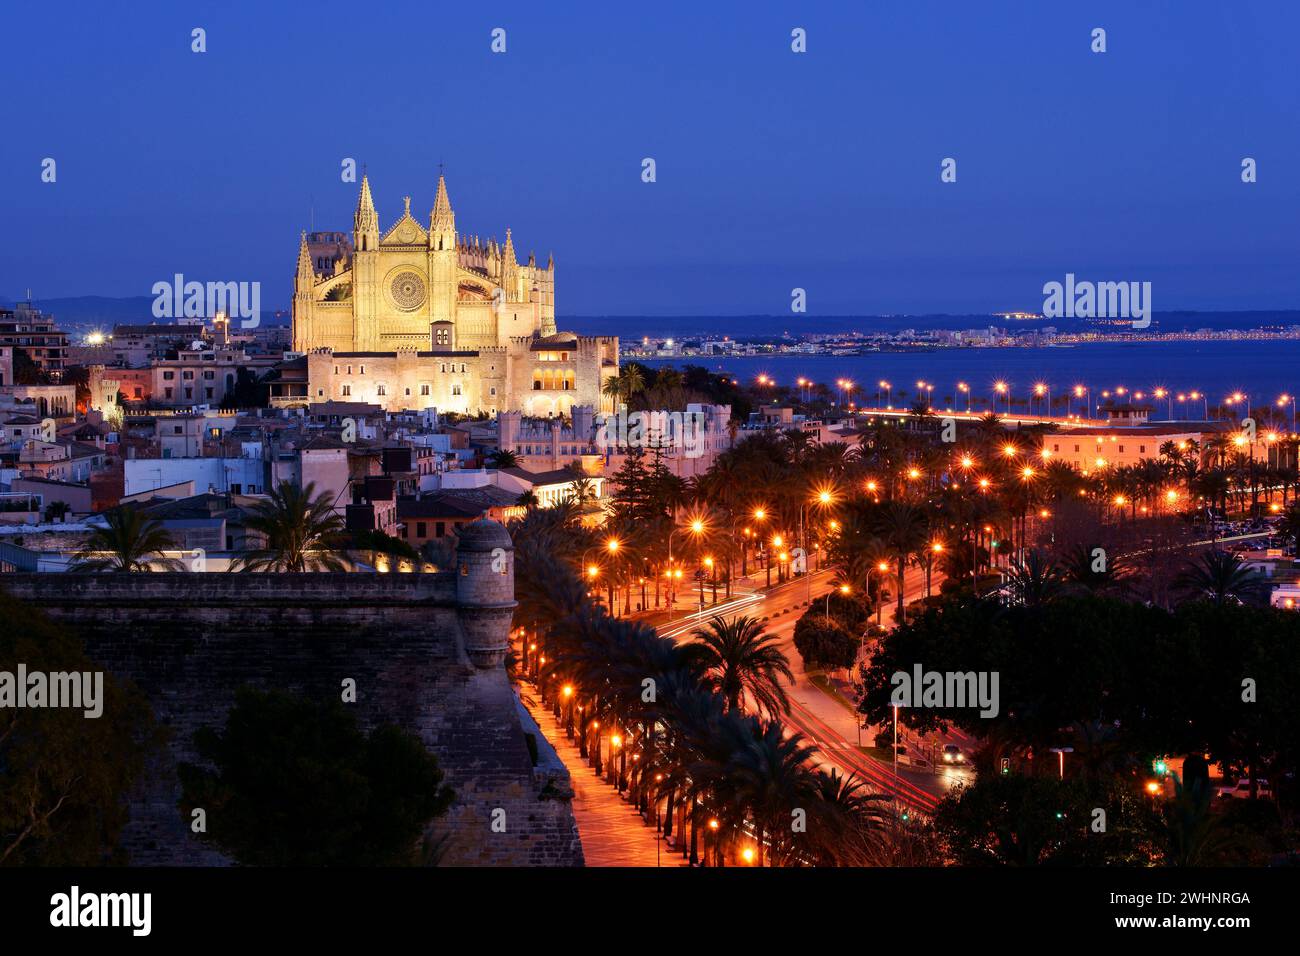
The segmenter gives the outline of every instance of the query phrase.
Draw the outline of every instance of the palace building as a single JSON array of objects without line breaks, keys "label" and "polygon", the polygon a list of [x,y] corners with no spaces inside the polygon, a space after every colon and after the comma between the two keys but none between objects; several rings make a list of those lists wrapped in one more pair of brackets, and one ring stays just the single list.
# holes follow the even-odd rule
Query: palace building
[{"label": "palace building", "polygon": [[427,228],[414,218],[408,196],[402,216],[382,233],[367,176],[363,176],[351,238],[342,232],[303,233],[294,283],[293,349],[306,356],[306,403],[342,401],[375,403],[390,411],[428,409],[466,414],[518,411],[532,417],[566,416],[575,404],[606,408],[601,384],[618,370],[618,339],[557,332],[555,321],[554,259],[541,268],[532,254],[520,265],[509,228],[504,243],[458,234],[444,178],[440,174]]}]

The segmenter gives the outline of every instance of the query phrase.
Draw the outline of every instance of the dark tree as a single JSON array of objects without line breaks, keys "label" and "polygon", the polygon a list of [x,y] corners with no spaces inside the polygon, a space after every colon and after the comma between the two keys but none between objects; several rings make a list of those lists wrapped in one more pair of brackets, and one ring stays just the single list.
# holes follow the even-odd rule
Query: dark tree
[{"label": "dark tree", "polygon": [[[126,797],[159,739],[149,706],[140,693],[103,672],[102,712],[96,717],[87,717],[84,709],[0,707],[0,865],[78,866],[128,863],[116,840],[126,817]],[[102,672],[102,668],[86,657],[80,642],[31,607],[0,594],[0,671],[15,675],[19,661],[31,672]]]},{"label": "dark tree", "polygon": [[194,736],[196,748],[206,766],[183,764],[179,769],[183,790],[181,805],[187,825],[194,807],[206,809],[207,832],[201,836],[238,862],[253,865],[398,865],[418,862],[422,835],[428,823],[448,809],[454,798],[436,761],[417,738],[390,724],[363,734],[353,713],[339,701],[320,703],[279,691],[263,692],[246,687],[240,691],[223,731],[203,727]]},{"label": "dark tree", "polygon": [[828,617],[819,610],[809,612],[799,619],[794,629],[793,642],[803,660],[806,669],[831,669],[851,667],[855,661],[860,644],[860,638],[848,629],[834,617]]}]

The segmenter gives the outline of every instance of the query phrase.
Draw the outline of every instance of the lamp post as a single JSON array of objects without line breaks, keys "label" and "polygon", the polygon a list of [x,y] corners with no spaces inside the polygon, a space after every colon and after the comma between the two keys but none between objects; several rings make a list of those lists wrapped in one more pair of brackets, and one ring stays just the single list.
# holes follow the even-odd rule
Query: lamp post
[{"label": "lamp post", "polygon": [[1293,394],[1283,394],[1277,401],[1278,407],[1284,407],[1289,400],[1291,407],[1291,433],[1296,434],[1296,396]]},{"label": "lamp post", "polygon": [[676,591],[672,584],[674,580],[681,577],[680,573],[676,573],[672,566],[673,564],[672,545],[674,536],[681,531],[686,531],[697,536],[706,533],[707,527],[703,520],[697,517],[692,519],[688,525],[684,527],[675,526],[670,532],[668,540],[668,558],[670,590],[669,588],[670,602],[669,621],[673,620],[675,613],[675,607]]},{"label": "lamp post", "polygon": [[1085,398],[1085,418],[1092,418],[1092,413],[1090,387],[1083,385],[1076,385],[1073,389],[1073,394],[1075,398]]},{"label": "lamp post", "polygon": [[968,383],[964,382],[958,382],[956,387],[960,393],[965,393],[966,397],[968,415],[972,412],[971,400],[971,392]]},{"label": "lamp post", "polygon": [[898,773],[898,714],[899,704],[893,704],[893,773],[896,780]]},{"label": "lamp post", "polygon": [[[995,394],[1006,395],[1006,411],[1009,416],[1011,407],[1011,399],[1010,388],[1007,382],[1000,380],[994,383]],[[996,411],[996,398],[993,399],[993,411]]]},{"label": "lamp post", "polygon": [[881,573],[882,579],[878,584],[878,590],[876,603],[877,617],[877,626],[881,626],[883,604],[883,575],[891,570],[887,561],[880,561],[873,567],[868,569],[866,582],[869,593],[871,574],[877,571]]},{"label": "lamp post", "polygon": [[1059,779],[1063,780],[1064,772],[1064,758],[1065,754],[1074,752],[1074,747],[1054,747],[1049,750],[1054,753],[1058,754],[1059,764]]},{"label": "lamp post", "polygon": [[879,387],[886,390],[887,400],[887,408],[892,409],[892,384],[882,379],[878,384]]},{"label": "lamp post", "polygon": [[[585,550],[583,555],[582,564],[586,569],[588,578],[593,580],[599,576],[600,570],[599,566],[594,564],[588,564],[588,556],[593,551],[602,549],[606,551],[612,563],[621,546],[618,538],[610,538],[602,545],[594,546]],[[609,608],[611,616],[615,616],[613,576],[611,571],[609,583]]]},{"label": "lamp post", "polygon": [[[760,507],[755,509],[752,516],[755,522],[760,524],[766,520],[766,512],[765,508]],[[758,543],[759,552],[765,554],[765,550],[762,545],[763,539],[761,529],[753,535]],[[767,567],[767,585],[770,589],[771,584],[770,577],[770,561],[764,560]]]}]

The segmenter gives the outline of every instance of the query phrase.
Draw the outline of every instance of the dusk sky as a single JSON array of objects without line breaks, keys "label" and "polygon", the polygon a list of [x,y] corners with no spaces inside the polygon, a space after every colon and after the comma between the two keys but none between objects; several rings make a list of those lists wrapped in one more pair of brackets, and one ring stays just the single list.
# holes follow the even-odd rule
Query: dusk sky
[{"label": "dusk sky", "polygon": [[[367,165],[384,228],[401,213],[404,194],[426,224],[441,161],[461,232],[502,238],[510,225],[521,256],[555,254],[560,315],[789,314],[791,288],[806,288],[809,314],[1039,310],[1043,283],[1065,277],[1152,281],[1155,309],[1300,309],[1300,70],[1294,50],[1300,15],[1295,2],[937,3],[906,3],[363,4],[322,1],[304,5],[255,3],[6,4],[1,13],[4,145],[0,160],[0,296],[142,295],[177,272],[201,281],[262,281],[264,307],[287,307],[300,229],[351,229],[358,185],[339,179],[344,157]],[[1242,158],[1258,160],[1258,183],[1241,183]],[[1107,53],[1090,52],[1092,28],[1106,28]],[[791,52],[792,28],[806,28],[808,53]],[[943,158],[957,159],[957,183],[939,181]],[[207,53],[190,52],[192,28],[207,30]],[[41,183],[43,158],[57,160],[57,183]],[[655,158],[658,182],[641,182],[642,158]],[[490,52],[494,27],[506,29],[507,53]]]}]

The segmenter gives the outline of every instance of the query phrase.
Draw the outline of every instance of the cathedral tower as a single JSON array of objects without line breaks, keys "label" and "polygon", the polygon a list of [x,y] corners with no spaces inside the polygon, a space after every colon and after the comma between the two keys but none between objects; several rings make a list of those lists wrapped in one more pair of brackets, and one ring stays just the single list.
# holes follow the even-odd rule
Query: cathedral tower
[{"label": "cathedral tower", "polygon": [[313,325],[313,287],[315,283],[315,276],[305,230],[301,235],[300,248],[294,281],[294,300],[293,313],[295,317],[293,329],[295,351],[305,351],[311,347],[315,337],[315,331]]},{"label": "cathedral tower", "polygon": [[455,226],[455,217],[449,199],[444,178],[441,172],[438,179],[435,201],[430,216],[430,226],[428,236],[428,271],[431,287],[431,318],[433,322],[454,322],[456,317],[456,305],[458,285],[459,254]]},{"label": "cathedral tower", "polygon": [[352,277],[353,312],[352,317],[352,337],[355,347],[363,351],[375,347],[379,306],[377,295],[380,226],[367,177],[364,173],[354,221]]}]

